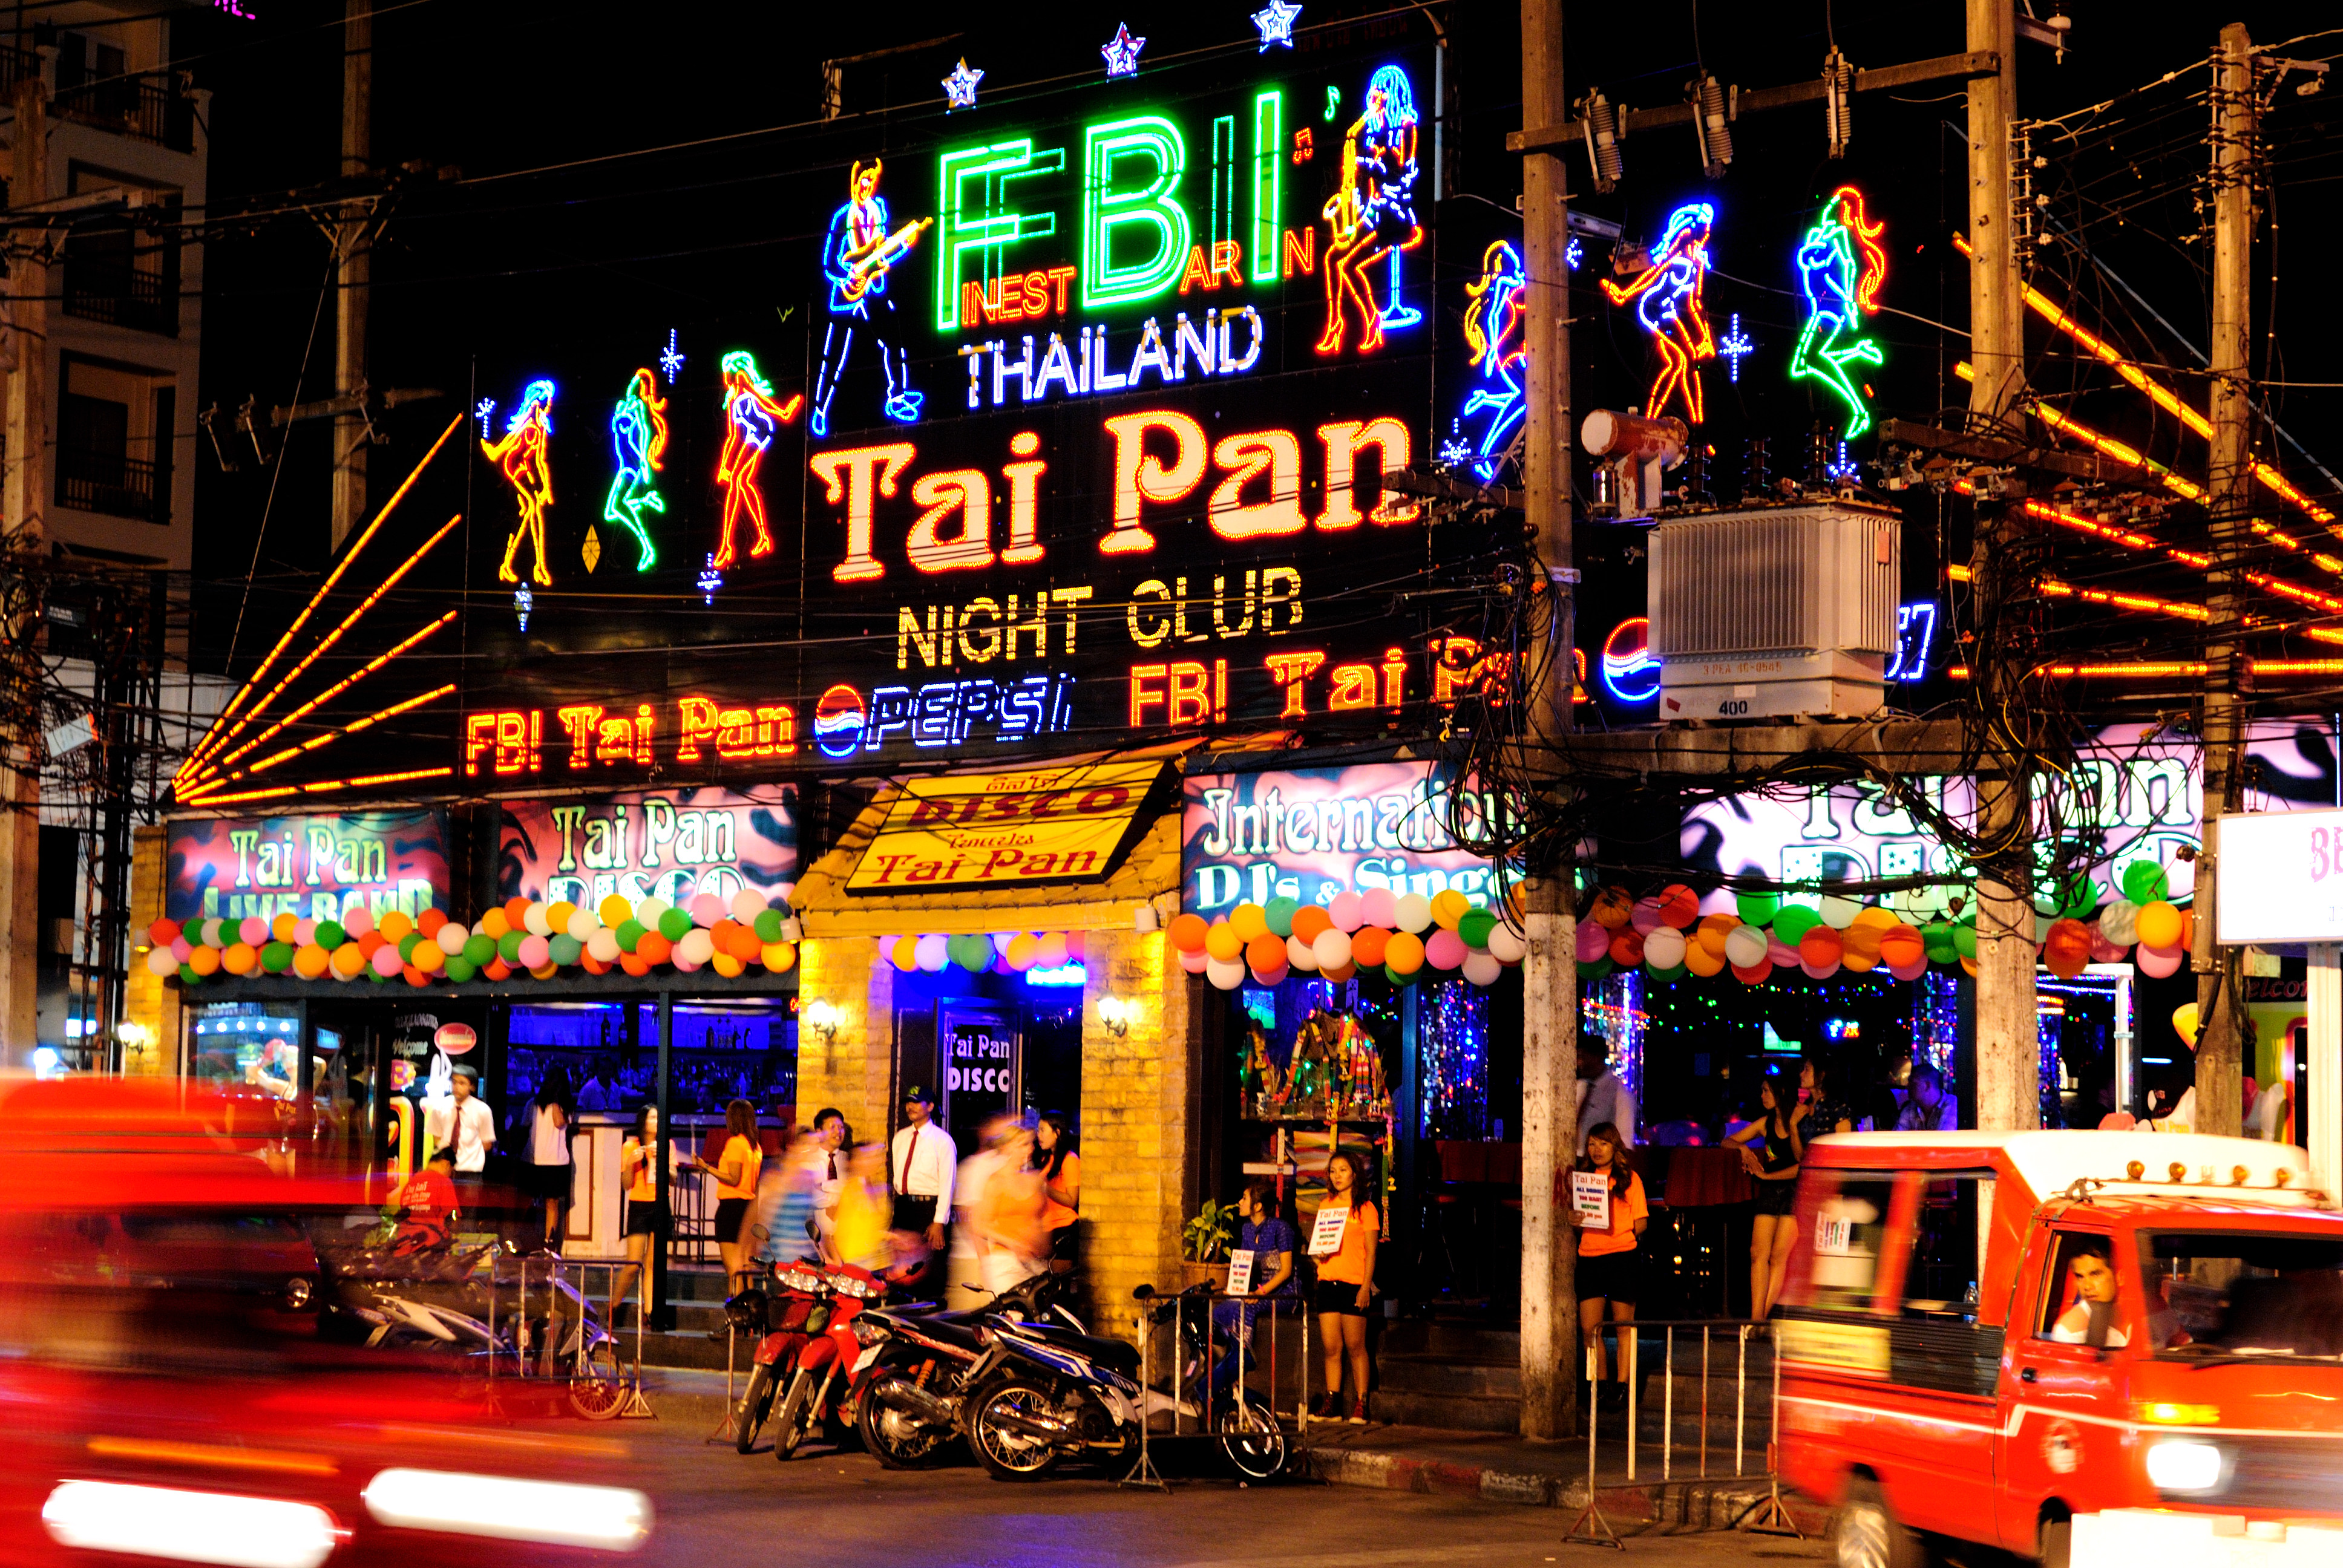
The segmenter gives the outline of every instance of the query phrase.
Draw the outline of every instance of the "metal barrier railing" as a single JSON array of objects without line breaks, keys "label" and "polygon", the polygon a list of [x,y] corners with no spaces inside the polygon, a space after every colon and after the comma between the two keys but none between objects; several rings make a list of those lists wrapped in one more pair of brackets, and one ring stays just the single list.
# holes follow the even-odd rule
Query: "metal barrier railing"
[{"label": "metal barrier railing", "polygon": [[[557,1253],[508,1255],[498,1249],[488,1255],[487,1378],[490,1408],[496,1407],[499,1361],[509,1355],[513,1368],[503,1375],[513,1382],[560,1378],[570,1383],[573,1405],[590,1419],[655,1418],[643,1392],[642,1332],[646,1312],[637,1311],[631,1358],[625,1356],[626,1341],[611,1333],[613,1378],[602,1380],[592,1362],[593,1336],[588,1331],[592,1294],[585,1289],[588,1270],[604,1269],[602,1295],[607,1301],[614,1289],[617,1271],[630,1266],[626,1260],[569,1260]],[[569,1347],[564,1351],[565,1279],[573,1267],[579,1276],[576,1292],[578,1310]],[[515,1288],[517,1318],[509,1322],[509,1339],[499,1332],[500,1290],[508,1283]],[[542,1334],[537,1335],[530,1297],[540,1273],[545,1294]],[[607,1391],[585,1386],[608,1382]]]},{"label": "metal barrier railing", "polygon": [[[1212,1387],[1218,1360],[1212,1355],[1212,1310],[1222,1302],[1240,1302],[1261,1309],[1233,1334],[1232,1391],[1241,1393],[1246,1389],[1249,1366],[1257,1371],[1262,1362],[1251,1357],[1252,1336],[1269,1327],[1267,1411],[1272,1422],[1282,1421],[1275,1406],[1280,1361],[1274,1327],[1285,1306],[1300,1324],[1302,1345],[1298,1359],[1295,1427],[1306,1444],[1309,1313],[1301,1296],[1265,1298],[1217,1292],[1201,1294],[1180,1293],[1155,1299],[1172,1305],[1171,1336],[1173,1348],[1170,1386],[1172,1437],[1226,1436],[1215,1423],[1218,1408]],[[1187,1313],[1192,1307],[1206,1312],[1205,1352],[1192,1370],[1202,1393],[1193,1430],[1183,1426],[1191,1371],[1185,1336]],[[1145,1412],[1143,1391],[1138,1459],[1118,1485],[1170,1489],[1152,1463],[1150,1448],[1152,1422]],[[1154,1345],[1166,1325],[1144,1320],[1140,1335],[1141,1390],[1154,1390]]]}]

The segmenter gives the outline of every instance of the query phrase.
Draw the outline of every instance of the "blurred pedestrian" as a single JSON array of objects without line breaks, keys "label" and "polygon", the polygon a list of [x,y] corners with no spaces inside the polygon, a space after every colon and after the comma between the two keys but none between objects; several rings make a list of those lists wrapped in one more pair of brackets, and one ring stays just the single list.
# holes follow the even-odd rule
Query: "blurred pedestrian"
[{"label": "blurred pedestrian", "polygon": [[990,1239],[978,1216],[989,1183],[1006,1158],[1001,1149],[1016,1123],[1005,1114],[990,1117],[980,1126],[977,1149],[959,1163],[953,1184],[955,1209],[948,1254],[946,1301],[962,1306],[969,1301],[960,1292],[988,1292],[986,1261],[990,1250]]},{"label": "blurred pedestrian", "polygon": [[980,1202],[976,1207],[976,1222],[985,1243],[982,1258],[982,1284],[997,1295],[1042,1270],[1050,1246],[1046,1222],[1048,1207],[1043,1173],[1033,1164],[1034,1132],[1021,1121],[1012,1121],[1000,1147],[1001,1160],[987,1180]]},{"label": "blurred pedestrian", "polygon": [[1635,1141],[1636,1108],[1632,1093],[1608,1064],[1609,1043],[1600,1035],[1581,1034],[1577,1046],[1576,1075],[1581,1084],[1577,1121],[1577,1150],[1583,1156],[1588,1133],[1594,1125],[1607,1123],[1621,1131],[1626,1145],[1632,1147]]},{"label": "blurred pedestrian", "polygon": [[1034,1161],[1041,1172],[1047,1202],[1044,1221],[1050,1239],[1048,1255],[1052,1271],[1070,1272],[1074,1266],[1082,1169],[1075,1121],[1065,1111],[1042,1112],[1036,1125]]},{"label": "blurred pedestrian", "polygon": [[817,1240],[820,1242],[826,1261],[835,1261],[836,1209],[852,1148],[852,1131],[840,1111],[826,1107],[816,1115],[813,1124],[816,1141],[823,1154],[824,1172],[814,1200]]},{"label": "blurred pedestrian", "polygon": [[896,1262],[892,1241],[896,1233],[890,1229],[890,1203],[887,1186],[884,1151],[877,1142],[866,1142],[852,1149],[840,1181],[833,1245],[840,1261],[881,1273]]},{"label": "blurred pedestrian", "polygon": [[774,1265],[792,1263],[817,1254],[815,1202],[826,1166],[825,1152],[810,1129],[800,1126],[791,1129],[779,1157],[761,1162],[757,1181],[756,1198],[742,1235],[744,1282],[761,1278]]}]

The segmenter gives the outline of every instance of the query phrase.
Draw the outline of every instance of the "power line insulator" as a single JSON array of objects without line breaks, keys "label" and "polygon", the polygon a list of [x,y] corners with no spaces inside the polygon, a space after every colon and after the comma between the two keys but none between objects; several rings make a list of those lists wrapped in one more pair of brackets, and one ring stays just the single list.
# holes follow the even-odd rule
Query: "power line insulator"
[{"label": "power line insulator", "polygon": [[1580,106],[1595,187],[1598,193],[1610,194],[1624,173],[1620,116],[1617,110],[1599,89],[1591,89]]},{"label": "power line insulator", "polygon": [[1826,126],[1828,140],[1827,156],[1835,159],[1843,157],[1851,140],[1853,95],[1855,70],[1835,45],[1826,59],[1822,75],[1825,90]]},{"label": "power line insulator", "polygon": [[1723,177],[1735,155],[1731,123],[1731,104],[1727,88],[1713,75],[1704,74],[1689,85],[1688,95],[1694,111],[1694,122],[1705,176],[1712,180]]}]

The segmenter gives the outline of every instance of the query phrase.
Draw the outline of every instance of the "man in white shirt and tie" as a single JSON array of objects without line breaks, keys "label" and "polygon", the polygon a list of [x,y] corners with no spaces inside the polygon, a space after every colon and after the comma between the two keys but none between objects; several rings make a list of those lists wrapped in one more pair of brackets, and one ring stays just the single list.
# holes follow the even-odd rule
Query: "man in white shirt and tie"
[{"label": "man in white shirt and tie", "polygon": [[[427,1131],[436,1145],[455,1151],[455,1180],[460,1189],[476,1190],[482,1180],[487,1154],[497,1143],[495,1118],[488,1103],[477,1096],[478,1070],[468,1063],[459,1062],[451,1067],[449,1078],[450,1097],[427,1102]],[[476,1195],[463,1197],[463,1209],[469,1212],[478,1206]]]},{"label": "man in white shirt and tie", "polygon": [[890,1146],[890,1178],[894,1193],[893,1229],[923,1231],[931,1253],[940,1253],[946,1242],[946,1226],[951,1211],[958,1152],[950,1135],[932,1122],[935,1101],[924,1087],[913,1086],[904,1091],[903,1107],[907,1124],[895,1134]]}]

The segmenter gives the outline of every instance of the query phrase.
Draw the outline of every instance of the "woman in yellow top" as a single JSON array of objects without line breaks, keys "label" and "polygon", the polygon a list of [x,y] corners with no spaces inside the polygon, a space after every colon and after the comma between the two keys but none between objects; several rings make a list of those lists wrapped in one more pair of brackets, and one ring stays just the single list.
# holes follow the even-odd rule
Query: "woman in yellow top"
[{"label": "woman in yellow top", "polygon": [[1072,1118],[1063,1111],[1050,1111],[1038,1118],[1034,1141],[1034,1163],[1041,1173],[1045,1203],[1043,1224],[1048,1236],[1048,1261],[1051,1272],[1070,1272],[1074,1265],[1074,1248],[1083,1164],[1077,1150],[1077,1129]]},{"label": "woman in yellow top", "polygon": [[1647,1202],[1640,1177],[1625,1163],[1623,1137],[1615,1125],[1605,1121],[1588,1129],[1585,1153],[1574,1169],[1605,1176],[1608,1190],[1605,1228],[1593,1228],[1574,1203],[1565,1208],[1568,1222],[1580,1231],[1575,1277],[1583,1338],[1592,1359],[1599,1408],[1624,1408],[1626,1367],[1623,1365],[1615,1386],[1607,1385],[1603,1323],[1606,1302],[1611,1319],[1621,1326],[1623,1362],[1628,1360],[1639,1285],[1640,1238],[1649,1222]]},{"label": "woman in yellow top", "polygon": [[1351,1423],[1365,1423],[1370,1369],[1365,1321],[1373,1292],[1373,1281],[1380,1238],[1380,1213],[1369,1198],[1364,1163],[1357,1154],[1340,1150],[1331,1156],[1327,1172],[1330,1192],[1322,1207],[1348,1209],[1337,1250],[1319,1261],[1315,1307],[1324,1354],[1325,1388],[1315,1413],[1325,1420],[1343,1419],[1340,1391],[1346,1359],[1352,1374],[1353,1396],[1347,1419]]},{"label": "woman in yellow top", "polygon": [[700,1171],[716,1178],[718,1201],[714,1221],[714,1233],[727,1277],[728,1294],[744,1288],[745,1228],[755,1196],[763,1156],[759,1140],[754,1108],[746,1099],[733,1099],[727,1106],[725,1132],[717,1161],[712,1165],[703,1157],[695,1162]]},{"label": "woman in yellow top", "polygon": [[627,1265],[616,1273],[609,1300],[610,1322],[615,1328],[619,1308],[627,1302],[638,1280],[644,1277],[650,1248],[661,1243],[669,1230],[669,1210],[660,1190],[656,1169],[659,1117],[655,1105],[644,1104],[639,1110],[635,1126],[621,1146],[621,1174],[625,1191]]}]

